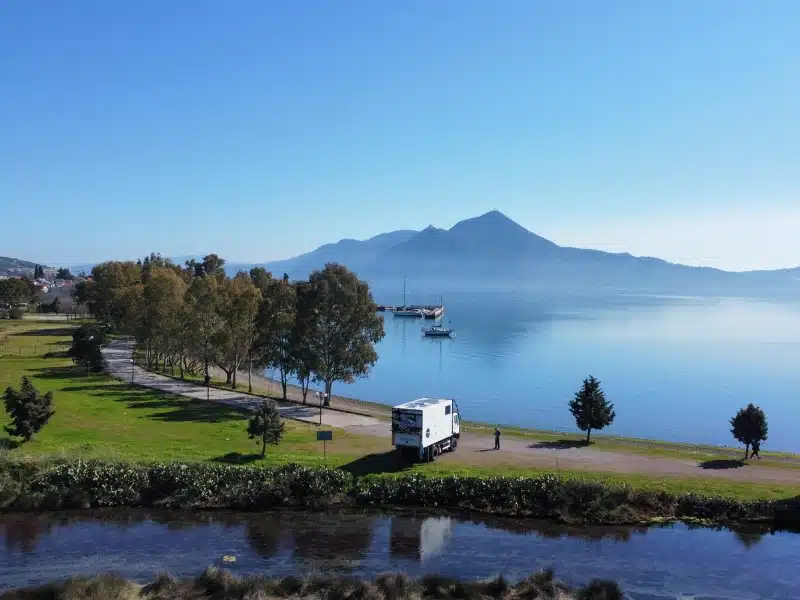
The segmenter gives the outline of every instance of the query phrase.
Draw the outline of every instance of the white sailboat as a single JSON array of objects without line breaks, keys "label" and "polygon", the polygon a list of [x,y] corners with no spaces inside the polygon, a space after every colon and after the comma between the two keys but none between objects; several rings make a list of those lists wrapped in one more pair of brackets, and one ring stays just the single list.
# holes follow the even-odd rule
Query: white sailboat
[{"label": "white sailboat", "polygon": [[404,277],[404,283],[403,304],[394,311],[394,316],[407,317],[423,317],[423,309],[409,307],[406,303],[406,299],[407,295],[406,288],[407,279],[408,278]]},{"label": "white sailboat", "polygon": [[[423,327],[422,331],[425,337],[451,337],[455,330],[451,327],[444,327],[442,323],[442,318],[440,315],[439,321],[439,325],[435,324],[431,327],[427,328]],[[443,306],[443,300],[440,299],[440,306],[444,307]]]}]

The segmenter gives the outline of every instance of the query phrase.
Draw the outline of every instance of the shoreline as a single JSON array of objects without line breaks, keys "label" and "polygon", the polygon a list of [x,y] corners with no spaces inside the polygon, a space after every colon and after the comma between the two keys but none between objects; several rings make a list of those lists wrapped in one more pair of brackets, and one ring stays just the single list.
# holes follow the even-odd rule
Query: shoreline
[{"label": "shoreline", "polygon": [[[622,436],[593,432],[592,437],[593,442],[602,444],[621,445],[651,449],[659,449],[710,454],[723,454],[735,458],[743,455],[743,449],[735,446],[721,446],[709,444],[677,442],[655,439]],[[324,409],[372,417],[387,421],[391,419],[391,405],[343,396],[333,395],[329,406]],[[504,436],[521,438],[582,440],[586,435],[577,431],[542,430],[499,424]],[[276,400],[283,400],[280,382],[258,373],[251,374],[253,386],[253,395],[270,397]],[[780,462],[800,463],[800,452],[765,451],[761,453],[767,459]],[[470,430],[488,435],[494,430],[495,425],[463,419],[462,424]],[[302,405],[302,392],[299,386],[287,383],[287,401]],[[214,378],[225,374],[215,367],[212,371],[212,386],[220,389],[231,390],[225,383]],[[237,391],[247,393],[247,372],[239,372],[237,376]],[[319,406],[315,400],[314,391],[309,389],[307,406]],[[153,371],[159,374],[176,377],[160,371]]]}]

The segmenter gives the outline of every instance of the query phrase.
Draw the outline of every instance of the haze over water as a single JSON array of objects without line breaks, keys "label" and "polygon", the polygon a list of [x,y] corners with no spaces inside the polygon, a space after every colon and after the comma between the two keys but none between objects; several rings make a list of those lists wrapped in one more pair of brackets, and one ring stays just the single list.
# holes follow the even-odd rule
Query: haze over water
[{"label": "haze over water", "polygon": [[[797,298],[767,299],[705,298],[623,294],[610,295],[552,294],[536,291],[442,289],[409,281],[408,303],[431,303],[444,291],[445,317],[457,331],[453,339],[438,340],[421,337],[421,327],[432,322],[385,314],[385,338],[378,346],[379,360],[369,377],[351,385],[335,384],[334,394],[394,404],[423,396],[443,396],[456,398],[464,419],[507,425],[574,431],[574,421],[565,406],[586,376],[593,375],[600,379],[607,396],[616,406],[617,420],[604,433],[686,442],[734,445],[727,420],[750,401],[765,409],[770,424],[766,450],[800,451],[798,398],[792,390],[800,390],[800,302]],[[373,285],[376,302],[398,305],[402,300],[402,282]]]}]

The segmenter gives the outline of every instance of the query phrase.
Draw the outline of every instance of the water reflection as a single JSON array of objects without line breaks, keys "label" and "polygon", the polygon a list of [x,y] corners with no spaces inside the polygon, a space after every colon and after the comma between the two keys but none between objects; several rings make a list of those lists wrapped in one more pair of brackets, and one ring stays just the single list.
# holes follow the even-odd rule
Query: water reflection
[{"label": "water reflection", "polygon": [[[146,522],[165,526],[168,531],[179,532],[200,527],[243,528],[249,547],[260,557],[271,558],[286,550],[297,558],[310,561],[341,562],[341,557],[346,555],[349,563],[363,558],[370,549],[378,520],[389,521],[388,550],[390,554],[407,559],[419,559],[440,553],[457,525],[471,524],[488,530],[548,539],[570,538],[593,542],[605,541],[628,542],[635,536],[642,536],[660,527],[634,526],[576,526],[547,521],[493,517],[458,518],[422,512],[408,512],[386,515],[371,511],[318,512],[274,511],[265,513],[207,512],[178,512],[151,510],[107,510],[28,514],[30,513],[0,514],[0,533],[7,553],[36,553],[39,539],[58,534],[58,529],[89,523],[109,525],[121,532]],[[765,527],[750,525],[733,531],[735,539],[746,549],[757,545],[765,535],[774,533]],[[689,530],[710,528],[692,525],[681,525]],[[660,528],[674,527],[668,523]]]},{"label": "water reflection", "polygon": [[[135,511],[104,510],[42,515],[0,515],[0,590],[109,570],[145,582],[164,570],[179,576],[193,576],[210,564],[219,564],[239,574],[264,573],[275,576],[306,573],[309,569],[358,577],[371,577],[389,570],[402,570],[415,577],[430,572],[461,578],[487,578],[502,572],[511,579],[522,578],[538,568],[553,567],[562,579],[579,586],[599,576],[620,581],[630,598],[734,598],[744,600],[799,597],[800,577],[793,558],[800,554],[800,535],[784,533],[769,535],[765,529],[749,528],[735,532],[677,525],[657,528],[631,527],[575,527],[540,521],[442,515],[423,511],[386,514],[375,512],[310,512],[280,511],[263,513]],[[221,563],[224,555],[236,556],[235,563]]]}]

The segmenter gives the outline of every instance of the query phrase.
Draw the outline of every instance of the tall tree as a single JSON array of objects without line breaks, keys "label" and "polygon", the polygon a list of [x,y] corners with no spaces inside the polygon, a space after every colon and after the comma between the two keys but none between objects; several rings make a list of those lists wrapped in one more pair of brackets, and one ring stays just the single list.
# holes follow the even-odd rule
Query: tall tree
[{"label": "tall tree", "polygon": [[179,274],[169,267],[154,267],[152,260],[146,272],[143,294],[143,313],[140,326],[137,331],[137,341],[144,347],[147,363],[151,366],[160,359],[165,369],[167,360],[173,353],[175,340],[178,336],[179,321],[186,291],[186,284]]},{"label": "tall tree", "polygon": [[261,443],[261,457],[265,457],[266,447],[267,444],[277,445],[282,437],[284,432],[284,424],[281,419],[279,411],[274,400],[265,398],[262,403],[254,412],[248,423],[247,433],[250,439],[258,439]]},{"label": "tall tree", "polygon": [[226,374],[228,383],[235,390],[237,383],[237,373],[243,362],[251,356],[251,349],[254,341],[256,317],[261,299],[261,293],[245,272],[240,272],[232,279],[221,279],[219,305],[220,327],[215,338],[215,351],[216,363]]},{"label": "tall tree", "polygon": [[292,332],[295,321],[296,307],[296,295],[293,287],[282,280],[270,280],[266,294],[260,306],[256,323],[257,333],[255,347],[258,366],[274,368],[278,371],[282,388],[282,396],[286,400],[288,380],[294,368],[294,356],[292,352]]},{"label": "tall tree", "polygon": [[324,269],[313,272],[309,278],[310,326],[313,333],[309,340],[309,349],[315,357],[315,380],[324,384],[326,394],[325,405],[330,403],[333,382],[338,381],[349,383],[360,377],[366,376],[378,357],[374,345],[384,337],[383,319],[378,315],[368,285],[345,267],[335,263],[328,263]]},{"label": "tall tree", "polygon": [[202,276],[194,278],[188,292],[190,304],[193,310],[191,317],[191,327],[195,329],[197,346],[193,352],[202,362],[204,375],[210,378],[209,368],[214,356],[213,343],[219,332],[221,320],[218,313],[218,309],[220,302],[220,284],[215,278]]},{"label": "tall tree", "polygon": [[290,355],[292,359],[292,366],[301,388],[303,404],[307,403],[307,396],[311,380],[317,369],[317,359],[311,344],[314,334],[314,298],[311,287],[307,282],[297,282],[294,286],[296,297],[296,307],[294,323],[291,333],[291,348]]},{"label": "tall tree", "polygon": [[73,275],[71,273],[69,268],[63,267],[57,270],[56,279],[62,279],[60,280],[70,281],[74,279]]},{"label": "tall tree", "polygon": [[745,408],[740,409],[734,417],[730,419],[731,430],[732,434],[736,440],[745,445],[745,459],[748,458],[749,451],[753,443],[766,441],[768,434],[768,426],[766,417],[764,411],[750,402]]},{"label": "tall tree", "polygon": [[116,330],[120,330],[126,327],[131,327],[136,316],[131,311],[140,310],[139,301],[141,289],[135,292],[130,291],[141,282],[141,268],[132,261],[123,262],[111,261],[94,266],[92,270],[92,280],[87,282],[85,291],[86,299],[90,312]]},{"label": "tall tree", "polygon": [[615,416],[614,405],[608,402],[598,380],[591,376],[584,380],[581,388],[569,403],[569,408],[579,430],[587,432],[586,444],[590,443],[591,431],[603,429],[613,423]]},{"label": "tall tree", "polygon": [[29,300],[31,296],[29,283],[24,278],[16,277],[9,278],[0,280],[0,303],[8,303],[13,307]]},{"label": "tall tree", "polygon": [[11,436],[20,437],[26,442],[31,440],[34,434],[40,431],[43,426],[47,423],[54,413],[53,406],[53,392],[48,392],[42,396],[27,377],[22,377],[20,390],[16,390],[9,386],[5,391],[3,398],[6,411],[11,418],[11,425],[5,427],[5,431]]}]

